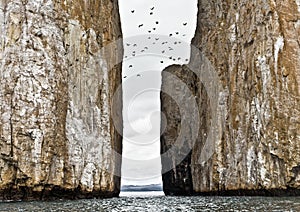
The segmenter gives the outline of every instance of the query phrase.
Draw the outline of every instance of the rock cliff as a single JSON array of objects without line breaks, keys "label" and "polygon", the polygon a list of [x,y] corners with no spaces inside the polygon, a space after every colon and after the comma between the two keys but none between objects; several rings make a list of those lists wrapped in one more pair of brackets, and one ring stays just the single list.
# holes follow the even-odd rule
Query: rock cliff
[{"label": "rock cliff", "polygon": [[[165,115],[166,127],[161,137],[162,142],[163,164],[163,173],[164,191],[168,194],[206,193],[231,194],[264,194],[268,195],[283,194],[300,194],[300,38],[300,2],[296,0],[255,0],[217,1],[199,0],[198,5],[198,22],[195,36],[192,42],[193,49],[190,63],[182,67],[170,67],[163,71],[162,90],[161,97],[162,111]],[[170,74],[179,78],[190,90],[197,105],[198,122],[196,138],[192,138],[195,118],[186,123],[185,116],[180,110],[185,111],[184,102],[190,97],[178,91],[183,88],[170,79]],[[180,163],[175,158],[184,154],[188,156]],[[184,134],[180,142],[174,143],[179,133]],[[168,150],[175,145],[178,150],[174,152]],[[214,73],[215,77],[206,77],[207,73]],[[173,164],[172,169],[166,166]],[[210,87],[210,83],[216,84]],[[188,126],[183,126],[185,122]]]},{"label": "rock cliff", "polygon": [[[114,125],[122,126],[121,106],[122,108],[121,94],[113,95],[121,82],[121,61],[123,49],[120,43],[116,42],[121,36],[121,31],[117,1],[103,0],[96,1],[70,0],[63,1],[55,0],[0,0],[0,143],[0,199],[22,199],[100,197],[113,196],[118,195],[120,187],[120,179],[113,174],[120,173],[119,158],[113,152],[121,153],[121,137]],[[114,124],[112,118],[113,113],[117,117]],[[113,99],[118,102],[112,107]]]}]

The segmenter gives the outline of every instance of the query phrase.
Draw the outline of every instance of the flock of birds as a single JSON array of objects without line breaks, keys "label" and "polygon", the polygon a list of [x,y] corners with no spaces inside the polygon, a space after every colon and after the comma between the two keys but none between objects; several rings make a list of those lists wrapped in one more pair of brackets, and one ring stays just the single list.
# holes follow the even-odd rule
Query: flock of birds
[{"label": "flock of birds", "polygon": [[[137,56],[139,54],[145,54],[151,47],[145,44],[149,44],[157,47],[157,45],[162,45],[160,46],[164,48],[158,53],[165,55],[171,61],[176,62],[183,62],[187,63],[190,59],[183,59],[180,57],[169,55],[167,54],[173,52],[176,47],[180,48],[180,44],[182,44],[182,41],[176,37],[180,36],[180,35],[185,38],[186,34],[182,34],[178,31],[173,32],[168,35],[169,39],[166,39],[166,36],[162,36],[154,35],[153,34],[157,30],[160,23],[159,21],[154,21],[155,25],[150,29],[146,30],[149,35],[144,38],[149,41],[147,42],[146,43],[144,39],[142,48],[139,48],[140,44],[136,43],[130,43],[126,42],[126,48],[130,49],[132,46],[133,50],[128,54],[130,55],[125,55],[124,58],[126,59]],[[150,16],[154,15],[155,7],[151,7],[149,13]],[[142,29],[145,27],[143,23],[137,25],[138,29]],[[134,69],[134,65],[129,63],[128,68],[130,69]],[[183,27],[187,26],[188,22],[185,22],[181,24]],[[162,65],[165,61],[161,59],[162,60],[159,61]],[[136,10],[131,10],[131,13],[134,14]],[[141,78],[141,74],[137,74],[136,76]],[[125,79],[128,76],[124,76]]]}]

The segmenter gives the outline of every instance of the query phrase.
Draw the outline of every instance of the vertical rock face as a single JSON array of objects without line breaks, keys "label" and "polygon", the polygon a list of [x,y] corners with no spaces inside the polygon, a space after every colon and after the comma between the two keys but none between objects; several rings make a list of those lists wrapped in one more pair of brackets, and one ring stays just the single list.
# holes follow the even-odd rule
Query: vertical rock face
[{"label": "vertical rock face", "polygon": [[[85,1],[29,0],[25,1],[17,0],[0,0],[0,6],[0,143],[0,199],[40,198],[47,197],[67,197],[114,196],[118,194],[119,190],[120,179],[113,174],[120,171],[118,159],[113,152],[121,152],[121,138],[112,120],[113,112],[117,117],[116,121],[118,126],[122,126],[121,107],[121,95],[113,96],[121,81],[121,65],[116,65],[122,58],[122,48],[117,43],[109,44],[121,37],[121,33],[117,1],[102,0],[98,1]],[[116,105],[112,111],[113,97]]]},{"label": "vertical rock face", "polygon": [[187,195],[193,193],[191,170],[191,158],[192,154],[191,150],[194,146],[193,141],[193,135],[199,134],[192,131],[200,128],[199,124],[205,124],[205,114],[199,117],[198,110],[198,105],[201,104],[200,97],[201,83],[197,79],[197,75],[184,66],[175,65],[167,68],[162,72],[162,76],[161,109],[164,115],[162,118],[162,125],[163,133],[161,137],[161,152],[163,179],[163,187],[166,195],[171,194]]},{"label": "vertical rock face", "polygon": [[[218,97],[214,99],[210,95],[206,95],[209,91],[208,87],[198,88],[199,83],[205,84],[201,75],[189,79],[198,89],[195,93],[200,119],[198,136],[194,145],[187,144],[192,149],[189,154],[190,162],[182,161],[191,169],[191,179],[187,180],[181,178],[180,168],[175,167],[164,175],[171,176],[181,182],[181,188],[184,188],[184,180],[188,188],[192,184],[193,192],[215,192],[229,194],[280,194],[299,194],[300,188],[300,42],[300,2],[296,0],[275,1],[263,0],[215,1],[199,0],[198,23],[196,32],[192,44],[200,50],[209,62],[201,61],[202,65],[194,65],[200,52],[192,51],[191,63],[177,71],[175,75],[185,80],[187,67],[192,67],[193,71],[203,72],[205,65],[212,66],[219,79],[213,82],[218,85]],[[171,140],[180,130],[174,126],[176,116],[180,116],[176,109],[174,115],[167,117],[168,125],[162,136],[162,152],[166,151],[165,141]],[[214,127],[218,128],[219,135],[214,134],[211,149],[214,153],[205,161],[199,162],[205,142],[207,142],[207,135]],[[162,93],[162,112],[168,114],[177,106]],[[176,86],[164,76],[166,72],[175,73],[174,68],[168,68],[163,74],[162,88]],[[166,191],[170,193],[179,193],[172,188],[177,186],[175,181],[170,187],[166,182],[172,177],[163,177]],[[213,101],[217,101],[217,109],[211,106]],[[217,122],[212,121],[213,116],[217,116]]]}]

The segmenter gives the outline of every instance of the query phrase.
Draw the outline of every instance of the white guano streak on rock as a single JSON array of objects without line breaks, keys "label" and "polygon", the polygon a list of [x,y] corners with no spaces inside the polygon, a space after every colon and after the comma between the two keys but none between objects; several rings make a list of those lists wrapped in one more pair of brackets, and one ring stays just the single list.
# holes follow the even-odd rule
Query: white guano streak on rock
[{"label": "white guano streak on rock", "polygon": [[229,38],[232,44],[233,45],[237,38],[236,28],[236,24],[235,23],[231,25],[229,29]]},{"label": "white guano streak on rock", "polygon": [[42,143],[44,138],[43,137],[43,132],[39,129],[34,129],[29,132],[31,135],[32,133],[32,137],[34,140],[34,147],[32,150],[32,155],[33,161],[35,164],[35,178],[36,182],[39,182],[39,176],[41,171],[40,156],[41,158],[42,148]]},{"label": "white guano streak on rock", "polygon": [[270,79],[270,68],[266,61],[266,57],[264,56],[258,56],[257,61],[257,67],[260,69],[262,77],[263,91],[264,96],[266,95],[268,87],[268,83]]},{"label": "white guano streak on rock", "polygon": [[283,49],[284,45],[284,40],[283,36],[279,36],[277,39],[276,43],[274,45],[274,51],[275,67],[277,71],[278,55],[279,51]]},{"label": "white guano streak on rock", "polygon": [[[3,51],[5,40],[5,27],[4,22],[5,24],[4,6],[4,0],[0,0],[0,61],[2,61],[3,56],[4,52]],[[1,72],[2,68],[0,65],[0,70]],[[0,63],[2,66],[3,64]]]},{"label": "white guano streak on rock", "polygon": [[247,179],[249,183],[254,183],[255,181],[254,177],[252,175],[253,163],[255,160],[256,159],[255,150],[254,146],[252,146],[248,149],[247,154],[247,175],[248,179]]},{"label": "white guano streak on rock", "polygon": [[258,160],[260,173],[261,181],[264,182],[265,182],[266,179],[265,178],[266,174],[266,170],[264,166],[265,166],[266,162],[264,158],[262,153],[260,152],[258,152]]},{"label": "white guano streak on rock", "polygon": [[82,185],[86,186],[88,191],[92,191],[94,186],[94,178],[93,180],[94,173],[96,170],[96,168],[94,164],[92,163],[88,163],[85,167],[82,174],[81,179],[81,181]]},{"label": "white guano streak on rock", "polygon": [[300,13],[300,0],[295,0],[295,1],[297,5],[298,12]]},{"label": "white guano streak on rock", "polygon": [[275,62],[274,64],[276,79],[276,88],[278,91],[276,92],[279,92],[279,85],[278,68],[278,56],[279,52],[283,49],[284,45],[284,40],[283,36],[279,36],[276,41],[274,45],[274,58]]}]

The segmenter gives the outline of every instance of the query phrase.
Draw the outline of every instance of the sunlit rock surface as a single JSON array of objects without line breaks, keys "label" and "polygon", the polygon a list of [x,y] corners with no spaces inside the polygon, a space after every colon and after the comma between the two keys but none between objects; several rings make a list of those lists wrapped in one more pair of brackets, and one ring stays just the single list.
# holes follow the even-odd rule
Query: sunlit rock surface
[{"label": "sunlit rock surface", "polygon": [[[188,127],[178,125],[184,118],[176,108],[183,107],[179,104],[171,101],[170,97],[162,92],[162,112],[166,115],[167,126],[162,136],[162,152],[166,152],[182,128],[185,133],[184,141],[187,145],[192,150],[181,164],[175,166],[175,160],[172,154],[167,157],[174,165],[172,170],[164,174],[164,191],[169,194],[195,193],[242,194],[264,194],[268,195],[279,194],[287,195],[300,193],[300,38],[300,4],[298,0],[270,1],[260,0],[218,1],[199,0],[198,25],[192,44],[199,49],[207,59],[199,62],[199,52],[192,50],[191,63],[186,66],[196,72],[215,71],[217,78],[214,82],[218,87],[218,96],[208,95],[211,91],[208,86],[204,86],[205,77],[185,76],[189,68],[171,67],[164,71],[162,85],[163,90],[180,88],[174,82],[166,77],[166,73],[171,73],[182,78],[183,83],[189,77],[189,87],[192,91],[196,88],[195,97],[198,107],[200,120],[198,136],[194,146],[190,145],[191,135],[187,129],[192,128],[193,118]],[[204,152],[213,152],[212,156],[202,160]],[[177,95],[182,99],[179,103],[184,101],[184,94],[179,91]],[[176,154],[183,150],[180,145]],[[203,86],[198,86],[201,81]],[[209,132],[214,132],[209,136]]]},{"label": "sunlit rock surface", "polygon": [[[112,153],[121,151],[121,138],[114,125],[122,126],[121,115],[122,102],[120,93],[115,98],[115,106],[112,112],[112,101],[114,93],[121,82],[121,66],[116,64],[122,59],[122,47],[112,43],[102,55],[100,49],[121,37],[121,33],[117,1],[102,0],[94,1],[86,1],[30,0],[26,1],[16,0],[0,0],[0,130],[0,199],[45,198],[56,198],[65,197],[70,198],[115,196],[119,193],[120,179],[112,174],[121,172],[119,163]],[[117,118],[113,124],[112,117],[113,111]]]}]

